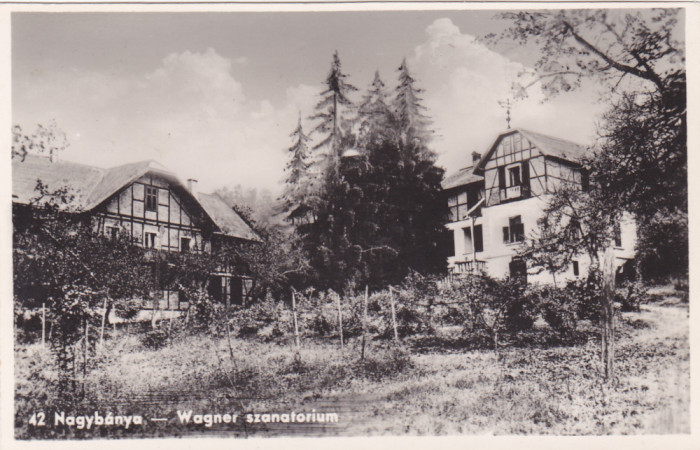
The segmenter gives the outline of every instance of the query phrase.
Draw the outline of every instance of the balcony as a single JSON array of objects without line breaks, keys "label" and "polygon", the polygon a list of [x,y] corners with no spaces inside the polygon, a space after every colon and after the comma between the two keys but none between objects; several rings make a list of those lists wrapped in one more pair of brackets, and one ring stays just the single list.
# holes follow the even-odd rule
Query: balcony
[{"label": "balcony", "polygon": [[454,263],[454,267],[452,269],[452,273],[456,274],[475,273],[484,273],[486,268],[486,261],[474,260],[476,261],[459,261]]},{"label": "balcony", "polygon": [[527,186],[519,185],[514,185],[500,190],[500,198],[501,202],[505,201],[509,201],[529,197],[529,189]]}]

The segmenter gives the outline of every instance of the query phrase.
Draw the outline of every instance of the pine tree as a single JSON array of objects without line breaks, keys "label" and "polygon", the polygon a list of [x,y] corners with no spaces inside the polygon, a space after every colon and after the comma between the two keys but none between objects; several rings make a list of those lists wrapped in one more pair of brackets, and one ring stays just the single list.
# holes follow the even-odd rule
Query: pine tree
[{"label": "pine tree", "polygon": [[390,107],[385,85],[380,76],[376,70],[374,79],[363,99],[358,109],[358,138],[360,147],[365,147],[368,145],[367,141],[374,131],[379,131],[382,135],[393,131],[393,123],[395,119]]},{"label": "pine tree", "polygon": [[321,140],[313,148],[316,152],[316,157],[313,163],[317,165],[316,171],[322,174],[330,170],[337,174],[342,150],[343,130],[344,120],[342,108],[348,109],[352,108],[353,104],[348,95],[358,89],[344,80],[348,76],[342,72],[340,59],[336,50],[333,56],[333,60],[330,71],[325,81],[327,89],[321,93],[322,98],[316,106],[316,113],[309,118],[313,120],[320,120],[319,124],[312,130],[312,134],[320,134]]},{"label": "pine tree", "polygon": [[310,193],[313,189],[313,182],[309,177],[308,171],[310,167],[309,156],[309,138],[304,132],[301,120],[301,116],[299,116],[298,124],[294,132],[289,136],[294,139],[294,143],[288,150],[290,158],[285,169],[286,174],[285,183],[285,189],[281,198],[283,211],[286,213],[286,218],[293,223],[306,217],[309,210],[309,197]]},{"label": "pine tree", "polygon": [[416,81],[410,74],[405,58],[398,69],[399,75],[399,83],[396,89],[396,95],[393,106],[397,117],[402,142],[406,150],[413,150],[423,159],[434,161],[436,156],[427,146],[434,132],[430,128],[430,119],[425,115],[426,107],[422,105],[422,99],[418,95],[424,91],[415,86]]}]

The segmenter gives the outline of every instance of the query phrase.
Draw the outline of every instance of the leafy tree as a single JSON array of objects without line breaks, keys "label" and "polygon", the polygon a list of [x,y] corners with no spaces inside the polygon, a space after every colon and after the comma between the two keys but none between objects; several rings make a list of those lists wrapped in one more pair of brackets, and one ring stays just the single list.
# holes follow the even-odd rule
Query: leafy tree
[{"label": "leafy tree", "polygon": [[23,161],[28,153],[48,153],[49,158],[53,160],[58,153],[66,149],[70,145],[64,132],[59,129],[55,121],[53,119],[48,126],[38,124],[36,130],[30,135],[25,134],[20,125],[14,124],[12,132],[13,138],[11,151],[12,159],[19,158]]},{"label": "leafy tree", "polygon": [[97,310],[106,302],[108,310],[115,309],[118,314],[128,317],[136,312],[140,304],[134,300],[148,297],[153,281],[142,268],[143,252],[125,235],[121,234],[112,239],[97,233],[91,220],[67,208],[72,194],[64,187],[51,192],[38,180],[37,185],[38,196],[32,205],[14,205],[13,267],[15,300],[25,308],[31,308],[45,302],[53,322],[52,348],[57,356],[59,375],[59,394],[65,398],[70,396],[75,387],[70,374],[74,357],[72,347],[79,339],[86,323],[97,320],[101,315]]},{"label": "leafy tree", "polygon": [[501,13],[500,17],[509,20],[511,24],[500,36],[489,36],[495,40],[510,39],[518,43],[533,43],[539,47],[540,57],[535,64],[535,81],[521,87],[521,93],[538,82],[546,94],[551,96],[577,88],[584,78],[594,78],[607,87],[604,97],[613,101],[611,107],[604,116],[600,132],[601,138],[593,157],[584,162],[594,183],[600,186],[601,195],[598,200],[607,204],[606,210],[613,212],[623,209],[634,214],[638,225],[638,260],[647,276],[687,271],[687,111],[684,45],[675,35],[682,9],[649,9],[636,11],[622,10],[574,10]]},{"label": "leafy tree", "polygon": [[612,239],[614,226],[621,218],[621,214],[603,199],[604,193],[596,184],[584,191],[579,185],[565,183],[557,188],[551,195],[538,222],[538,229],[533,235],[528,237],[519,251],[519,255],[523,257],[531,268],[549,271],[554,276],[570,267],[572,260],[583,255],[587,256],[591,263],[588,270],[596,271],[599,265],[600,256]]},{"label": "leafy tree", "polygon": [[684,71],[681,66],[684,61],[684,47],[674,36],[680,9],[614,10],[568,10],[506,12],[499,14],[499,18],[509,21],[510,25],[499,35],[488,35],[493,43],[506,39],[519,44],[535,44],[538,48],[540,56],[534,66],[536,80],[527,85],[518,87],[525,89],[539,83],[546,94],[554,95],[577,88],[584,78],[593,78],[605,84],[610,91],[622,87],[628,90],[633,87],[620,82],[625,78],[632,78],[642,82],[641,89],[666,93],[669,87],[667,80]]}]

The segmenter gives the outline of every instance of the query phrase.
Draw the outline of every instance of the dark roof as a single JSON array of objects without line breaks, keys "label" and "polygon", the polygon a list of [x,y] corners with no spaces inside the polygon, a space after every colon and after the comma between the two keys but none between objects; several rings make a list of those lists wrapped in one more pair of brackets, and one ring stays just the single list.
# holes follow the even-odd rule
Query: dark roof
[{"label": "dark roof", "polygon": [[121,189],[147,173],[156,173],[178,186],[202,208],[222,234],[232,237],[259,241],[260,239],[248,224],[232,209],[225,204],[218,196],[201,194],[195,198],[173,174],[160,164],[154,161],[145,161],[123,165],[108,169],[100,168],[72,162],[59,160],[53,162],[47,157],[28,154],[23,161],[19,158],[13,158],[12,165],[13,203],[27,204],[37,199],[36,184],[39,179],[45,184],[49,192],[65,187],[69,189],[69,195],[73,196],[72,201],[65,205],[65,209],[76,211],[91,211]]},{"label": "dark roof", "polygon": [[448,189],[473,183],[484,179],[483,176],[474,173],[474,166],[461,169],[456,173],[449,176],[444,179],[442,183],[442,188],[446,190]]},{"label": "dark roof", "polygon": [[518,132],[529,140],[545,155],[569,161],[573,163],[579,163],[582,158],[590,155],[590,150],[585,146],[566,140],[522,129],[512,129],[498,135],[490,146],[484,156],[473,166],[460,169],[457,173],[451,175],[443,180],[442,185],[444,190],[466,185],[485,179],[474,171],[484,168],[482,167],[491,156],[501,138],[504,136]]}]

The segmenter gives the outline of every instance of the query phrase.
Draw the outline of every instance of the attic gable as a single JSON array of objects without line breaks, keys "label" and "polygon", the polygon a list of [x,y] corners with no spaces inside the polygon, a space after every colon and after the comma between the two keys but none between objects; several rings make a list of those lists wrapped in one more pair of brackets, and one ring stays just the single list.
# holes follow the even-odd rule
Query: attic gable
[{"label": "attic gable", "polygon": [[[514,129],[500,134],[488,148],[488,150],[475,169],[477,173],[484,170],[485,166],[492,160],[502,142],[506,143],[511,140],[510,145],[517,145],[514,141],[520,141],[519,148],[512,148],[504,149],[505,154],[527,148],[535,149],[543,155],[560,159],[575,164],[579,164],[582,158],[590,155],[590,150],[585,146],[566,140],[522,129]],[[519,134],[519,139],[506,139]]]},{"label": "attic gable", "polygon": [[171,185],[173,190],[200,216],[213,226],[214,230],[226,236],[248,240],[260,241],[259,237],[242,218],[219,198],[215,196],[202,194],[196,196],[186,188],[174,174],[155,161],[145,161],[127,164],[108,169],[100,168],[62,160],[51,162],[48,157],[28,154],[23,160],[13,159],[12,163],[13,203],[30,204],[37,198],[38,194],[36,190],[37,180],[41,180],[51,192],[65,187],[73,197],[64,209],[80,212],[92,211],[104,204],[126,187],[148,174],[164,179]]}]

